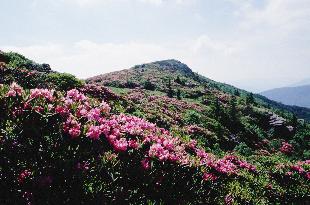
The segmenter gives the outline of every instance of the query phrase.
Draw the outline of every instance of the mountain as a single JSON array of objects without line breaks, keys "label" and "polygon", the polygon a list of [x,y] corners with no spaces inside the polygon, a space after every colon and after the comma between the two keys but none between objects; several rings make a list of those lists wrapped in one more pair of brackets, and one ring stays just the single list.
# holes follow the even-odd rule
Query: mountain
[{"label": "mountain", "polygon": [[[149,85],[148,89],[166,92],[171,88],[177,95],[178,91],[184,98],[194,98],[203,96],[211,90],[215,92],[219,92],[223,95],[227,94],[234,95],[236,94],[245,97],[252,93],[246,91],[224,83],[220,83],[193,72],[188,66],[176,60],[164,60],[146,64],[137,65],[132,68],[100,75],[86,79],[86,82],[101,85],[124,88],[144,88]],[[299,118],[310,120],[310,109],[296,106],[289,106],[269,99],[259,94],[254,94],[253,96],[257,102],[266,107],[270,107],[279,110],[291,112],[295,114]]]},{"label": "mountain", "polygon": [[310,174],[309,158],[310,154],[310,125],[307,121],[299,119],[290,111],[309,117],[308,109],[294,106],[287,106],[223,83],[219,83],[193,72],[188,66],[176,60],[167,60],[134,66],[129,69],[101,75],[82,81],[71,75],[41,69],[41,65],[15,53],[1,53],[0,59],[0,176],[1,204],[148,204],[294,204],[309,204]]},{"label": "mountain", "polygon": [[261,95],[266,96],[266,97],[275,101],[283,103],[283,104],[292,105],[310,108],[310,85],[303,85],[305,86],[291,87],[286,87],[269,90],[262,92]]},{"label": "mountain", "polygon": [[296,87],[301,86],[310,85],[310,78],[308,78],[303,80],[302,80],[293,84],[287,87]]},{"label": "mountain", "polygon": [[[268,138],[269,140],[282,139],[289,139],[296,134],[296,130],[297,118],[309,120],[310,113],[310,109],[296,106],[288,106],[271,100],[261,95],[255,94],[242,90],[230,85],[217,82],[196,73],[192,71],[189,67],[177,60],[164,60],[145,64],[137,65],[129,69],[104,74],[87,79],[85,83],[107,86],[115,92],[132,103],[130,107],[126,112],[146,119],[156,124],[169,130],[174,130],[180,132],[186,132],[190,136],[199,140],[212,149],[215,144],[219,145],[221,149],[228,150],[236,148],[240,143],[244,143],[251,148],[255,150],[260,143],[260,138]],[[183,129],[190,129],[192,125],[194,129],[199,130],[199,135],[192,135]]]}]

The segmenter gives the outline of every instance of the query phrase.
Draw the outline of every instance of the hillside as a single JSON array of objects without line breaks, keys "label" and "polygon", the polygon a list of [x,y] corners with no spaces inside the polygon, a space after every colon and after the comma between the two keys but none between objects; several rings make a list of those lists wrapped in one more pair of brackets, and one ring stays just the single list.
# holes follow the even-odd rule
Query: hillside
[{"label": "hillside", "polygon": [[275,101],[280,102],[284,104],[310,108],[310,85],[303,85],[305,86],[291,87],[286,87],[269,90],[262,92],[261,95],[266,96],[266,97]]},{"label": "hillside", "polygon": [[[147,64],[137,65],[132,68],[100,75],[87,79],[86,82],[93,83],[100,85],[123,88],[145,88],[148,90],[158,90],[167,93],[169,89],[173,90],[175,96],[178,94],[185,98],[190,98],[190,99],[203,96],[210,92],[216,93],[223,96],[227,94],[232,95],[237,95],[244,97],[251,95],[251,93],[227,84],[217,82],[193,72],[188,66],[176,60],[165,60],[163,61],[159,61]],[[265,107],[275,109],[276,112],[280,110],[289,112],[295,114],[298,118],[310,120],[310,109],[296,106],[288,106],[278,102],[268,99],[260,94],[254,94],[253,96],[258,103]]]},{"label": "hillside", "polygon": [[169,60],[140,65],[127,70],[106,74],[89,79],[85,83],[71,75],[59,73],[50,70],[41,70],[40,65],[16,53],[1,53],[0,58],[5,60],[1,67],[0,84],[0,172],[0,204],[166,204],[300,204],[309,204],[310,174],[310,146],[309,142],[310,126],[307,121],[299,120],[288,109],[296,110],[300,108],[287,106],[286,110],[281,109],[282,105],[228,85],[216,82],[195,73],[183,63],[175,60]]},{"label": "hillside", "polygon": [[[288,106],[268,99],[263,96],[253,94],[226,84],[219,83],[193,72],[188,66],[176,60],[165,60],[147,64],[137,65],[129,69],[93,77],[86,80],[87,83],[107,86],[130,102],[133,102],[131,109],[126,111],[155,123],[160,126],[178,133],[185,133],[191,137],[200,140],[200,142],[211,148],[218,146],[224,150],[238,149],[241,143],[255,151],[258,147],[265,147],[259,142],[263,139],[273,140],[286,139],[291,139],[298,135],[297,130],[298,121],[297,118],[309,119],[309,109],[295,106]],[[200,134],[191,134],[190,130],[192,128]]]}]

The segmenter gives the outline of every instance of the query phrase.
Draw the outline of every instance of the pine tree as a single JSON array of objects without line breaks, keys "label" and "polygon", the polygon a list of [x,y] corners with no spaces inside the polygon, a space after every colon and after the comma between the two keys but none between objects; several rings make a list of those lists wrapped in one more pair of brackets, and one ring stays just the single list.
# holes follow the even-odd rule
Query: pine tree
[{"label": "pine tree", "polygon": [[177,91],[177,99],[180,100],[181,100],[181,92],[179,88]]},{"label": "pine tree", "polygon": [[169,77],[167,88],[168,88],[167,95],[168,97],[173,98],[174,92],[171,86],[171,80]]},{"label": "pine tree", "polygon": [[230,101],[230,107],[229,114],[232,121],[236,121],[237,119],[237,111],[236,107],[237,103],[235,95],[234,97],[233,95]]},{"label": "pine tree", "polygon": [[251,93],[247,95],[246,99],[246,103],[247,105],[254,104],[255,104],[255,101],[253,93]]}]

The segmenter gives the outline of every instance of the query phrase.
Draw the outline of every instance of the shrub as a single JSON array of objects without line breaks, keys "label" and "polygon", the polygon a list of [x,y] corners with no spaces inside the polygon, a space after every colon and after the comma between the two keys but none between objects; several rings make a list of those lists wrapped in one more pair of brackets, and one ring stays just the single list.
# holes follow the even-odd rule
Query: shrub
[{"label": "shrub", "polygon": [[46,76],[46,80],[51,86],[55,87],[60,90],[68,90],[81,87],[84,83],[84,82],[78,79],[73,75],[65,73],[51,73]]},{"label": "shrub", "polygon": [[[265,156],[260,156],[259,167],[232,153],[218,157],[197,145],[197,141],[174,136],[168,131],[140,118],[128,115],[111,113],[111,108],[109,104],[96,98],[91,98],[76,89],[62,92],[45,89],[37,89],[25,90],[14,82],[10,87],[0,85],[0,157],[0,185],[1,193],[0,198],[1,204],[145,204],[150,202],[168,204],[218,204],[229,203],[250,204],[271,203],[280,204],[296,202],[307,202],[307,196],[309,188],[309,160],[281,165],[277,164],[280,160],[276,158],[269,158],[264,161]],[[188,122],[198,122],[197,113],[190,114]]]},{"label": "shrub", "polygon": [[143,87],[145,88],[143,89],[154,91],[156,89],[156,85],[151,82],[152,81],[147,80],[146,82],[145,80]]}]

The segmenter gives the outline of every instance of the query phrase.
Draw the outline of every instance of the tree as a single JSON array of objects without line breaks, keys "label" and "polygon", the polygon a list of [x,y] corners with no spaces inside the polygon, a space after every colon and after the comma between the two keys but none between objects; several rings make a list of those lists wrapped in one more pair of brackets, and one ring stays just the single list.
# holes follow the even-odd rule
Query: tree
[{"label": "tree", "polygon": [[148,80],[144,82],[144,89],[154,91],[156,89],[156,85],[154,84],[148,79]]},{"label": "tree", "polygon": [[230,107],[229,114],[232,121],[236,121],[237,119],[236,120],[237,116],[237,111],[236,107],[237,103],[236,98],[237,97],[233,96],[232,97],[229,104],[230,104]]},{"label": "tree", "polygon": [[73,88],[77,88],[82,86],[84,83],[84,82],[78,79],[73,75],[65,73],[51,73],[46,76],[46,82],[50,84],[60,90],[69,90]]},{"label": "tree", "polygon": [[181,76],[177,76],[177,79],[176,77],[175,82],[179,84],[180,85],[186,86],[185,85],[185,81],[184,80],[179,77]]},{"label": "tree", "polygon": [[240,94],[239,90],[236,89],[234,92],[235,97],[236,96],[240,96]]},{"label": "tree", "polygon": [[169,77],[167,88],[168,88],[167,95],[168,97],[173,98],[174,94],[174,92],[171,86],[171,80]]},{"label": "tree", "polygon": [[181,98],[181,92],[179,88],[177,91],[177,99],[180,100],[181,100],[182,96]]},{"label": "tree", "polygon": [[255,101],[253,93],[249,93],[246,97],[246,103],[247,105],[254,104],[255,104]]},{"label": "tree", "polygon": [[216,119],[219,121],[221,117],[222,109],[221,111],[221,106],[219,101],[218,98],[215,98],[212,103],[213,111],[215,118]]}]

